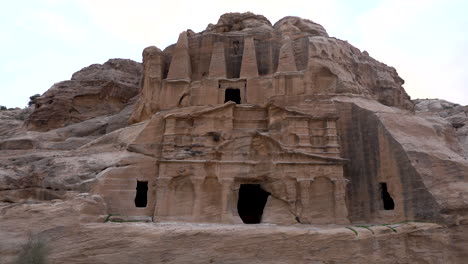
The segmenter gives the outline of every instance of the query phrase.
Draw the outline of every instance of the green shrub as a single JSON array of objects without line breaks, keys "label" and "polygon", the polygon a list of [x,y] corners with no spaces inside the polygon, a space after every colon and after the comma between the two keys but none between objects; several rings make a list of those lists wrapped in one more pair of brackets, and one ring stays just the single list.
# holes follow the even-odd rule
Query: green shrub
[{"label": "green shrub", "polygon": [[29,97],[30,101],[28,102],[28,106],[33,106],[31,105],[35,104],[35,100],[39,97],[40,97],[40,94],[36,94],[34,95]]},{"label": "green shrub", "polygon": [[350,230],[357,236],[358,236],[358,233],[354,228],[350,227],[345,227]]}]

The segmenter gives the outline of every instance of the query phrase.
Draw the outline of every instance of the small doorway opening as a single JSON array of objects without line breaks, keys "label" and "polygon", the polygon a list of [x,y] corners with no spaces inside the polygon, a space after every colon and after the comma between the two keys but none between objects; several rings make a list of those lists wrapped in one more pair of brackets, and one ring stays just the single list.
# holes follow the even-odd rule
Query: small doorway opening
[{"label": "small doorway opening", "polygon": [[382,198],[384,210],[394,210],[395,205],[394,202],[393,198],[391,196],[388,192],[386,183],[380,183],[381,198]]},{"label": "small doorway opening", "polygon": [[241,102],[240,90],[239,89],[229,88],[225,90],[225,98],[224,102],[232,101],[236,103],[236,104],[240,104]]},{"label": "small doorway opening", "polygon": [[143,208],[147,206],[147,200],[148,182],[146,181],[137,181],[136,193],[135,202],[135,206],[138,207],[143,207]]},{"label": "small doorway opening", "polygon": [[237,207],[239,216],[245,224],[257,224],[261,222],[263,211],[270,193],[265,191],[261,188],[259,184],[241,184],[239,191],[239,197]]}]

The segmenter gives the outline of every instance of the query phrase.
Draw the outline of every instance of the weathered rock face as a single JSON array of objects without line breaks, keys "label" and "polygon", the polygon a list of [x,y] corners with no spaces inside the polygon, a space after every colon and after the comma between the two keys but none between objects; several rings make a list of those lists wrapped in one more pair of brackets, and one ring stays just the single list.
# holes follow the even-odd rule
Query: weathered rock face
[{"label": "weathered rock face", "polygon": [[283,18],[274,24],[274,28],[282,34],[294,36],[295,35],[302,33],[306,35],[328,37],[328,34],[324,28],[320,25],[309,20],[297,17],[289,16]]},{"label": "weathered rock face", "polygon": [[[220,83],[236,80],[240,89],[242,103],[265,105],[272,100],[289,101],[313,95],[351,94],[377,100],[383,104],[409,110],[413,109],[413,104],[402,87],[403,82],[394,69],[373,59],[365,52],[363,53],[348,43],[334,38],[330,38],[323,27],[311,21],[295,17],[286,17],[277,22],[273,28],[267,18],[249,13],[231,13],[222,16],[217,24],[208,26],[207,30],[200,33],[186,32],[181,33],[177,44],[161,53],[154,47],[146,49],[148,58],[144,60],[145,75],[152,76],[143,83],[143,90],[150,91],[150,96],[141,97],[136,112],[133,116],[131,122],[136,122],[148,119],[150,115],[160,110],[177,107],[219,104],[225,102],[225,90],[229,87]],[[151,103],[144,101],[151,97]]]},{"label": "weathered rock face", "polygon": [[205,32],[216,33],[220,33],[240,31],[272,31],[273,28],[269,20],[265,17],[261,15],[257,15],[249,12],[245,13],[228,13],[221,16],[216,25],[210,24],[206,28]]},{"label": "weathered rock face", "polygon": [[112,59],[102,65],[97,64],[89,66],[74,74],[71,80],[60,82],[54,85],[45,93],[35,101],[35,110],[29,117],[25,124],[28,130],[39,131],[45,131],[84,121],[95,117],[118,113],[124,108],[131,98],[138,94],[141,71],[141,65],[130,60],[116,59]]},{"label": "weathered rock face", "polygon": [[468,106],[462,106],[448,102],[444,100],[434,99],[418,99],[414,101],[418,115],[425,116],[438,116],[444,119],[451,124],[451,125],[455,130],[457,138],[460,144],[464,151],[465,157],[468,157]]},{"label": "weathered rock face", "polygon": [[21,131],[24,122],[34,109],[33,107],[27,107],[29,108],[22,109],[8,110],[4,110],[0,111],[0,119],[2,123],[0,127],[0,139],[11,137],[10,136],[14,135],[20,131]]},{"label": "weathered rock face", "polygon": [[94,263],[98,264],[125,263],[133,263],[137,260],[142,263],[151,263],[155,261],[165,263],[324,263],[436,263],[463,263],[452,250],[450,236],[441,225],[426,223],[405,223],[386,226],[354,227],[353,230],[341,227],[302,227],[235,225],[207,225],[167,223],[163,224],[145,223],[102,223],[105,217],[99,219],[95,216],[105,212],[103,201],[98,196],[82,195],[72,199],[46,202],[15,204],[0,203],[0,236],[5,239],[0,240],[2,263],[12,263],[19,252],[22,244],[28,237],[24,230],[29,230],[43,240],[50,249],[49,260],[54,263]]},{"label": "weathered rock face", "polygon": [[[340,115],[338,126],[343,144],[343,157],[351,160],[345,167],[345,174],[350,181],[347,191],[349,211],[353,222],[392,221],[399,221],[405,219],[416,219],[434,221],[442,221],[452,223],[457,214],[464,210],[466,203],[462,199],[467,196],[466,176],[468,172],[468,165],[462,149],[456,138],[455,131],[448,123],[430,116],[422,116],[406,114],[400,110],[383,106],[372,101],[343,98],[336,98]],[[383,182],[394,201],[394,210],[383,210],[384,205],[381,201]],[[452,182],[458,182],[455,186]]]},{"label": "weathered rock face", "polygon": [[[126,263],[134,261],[149,262],[155,259],[173,263],[332,263],[465,263],[468,250],[468,178],[466,108],[442,101],[416,100],[413,104],[401,86],[403,82],[394,69],[373,59],[344,41],[329,37],[322,26],[303,18],[285,17],[273,26],[265,17],[248,13],[229,13],[201,33],[181,32],[177,43],[163,50],[150,46],[143,51],[143,65],[123,60],[112,60],[103,65],[93,65],[73,75],[72,80],[57,84],[36,101],[39,105],[29,117],[29,110],[0,111],[0,203],[0,257],[13,261],[28,230],[50,239],[52,261],[71,263]],[[101,223],[105,221],[141,221],[149,223]],[[50,106],[44,105],[47,97],[53,100]]]}]

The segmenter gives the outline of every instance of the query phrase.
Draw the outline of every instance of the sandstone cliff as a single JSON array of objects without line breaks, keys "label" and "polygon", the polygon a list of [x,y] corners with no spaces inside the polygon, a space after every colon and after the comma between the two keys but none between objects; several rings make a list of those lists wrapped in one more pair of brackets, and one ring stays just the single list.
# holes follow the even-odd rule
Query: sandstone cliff
[{"label": "sandstone cliff", "polygon": [[[87,67],[74,74],[71,80],[55,84],[37,100],[34,108],[0,111],[0,260],[11,264],[30,232],[44,238],[51,247],[50,259],[55,263],[121,263],[158,261],[173,263],[464,263],[468,258],[468,165],[467,108],[441,100],[410,100],[395,69],[375,60],[345,41],[330,37],[321,25],[299,17],[286,17],[273,24],[263,16],[250,13],[228,13],[201,32],[182,32],[176,44],[165,48],[149,47],[143,50],[143,64],[117,59]],[[242,213],[242,185],[258,189],[265,197],[259,219]],[[261,225],[245,225],[250,221]]]},{"label": "sandstone cliff", "polygon": [[130,99],[137,95],[139,91],[139,85],[141,73],[141,68],[140,64],[130,60],[112,59],[102,65],[96,64],[89,66],[74,74],[70,80],[61,82],[55,84],[45,93],[40,97],[36,99],[34,112],[31,114],[25,124],[28,130],[41,131],[45,131],[66,126],[75,123],[81,122],[96,117],[118,113],[123,109]]}]

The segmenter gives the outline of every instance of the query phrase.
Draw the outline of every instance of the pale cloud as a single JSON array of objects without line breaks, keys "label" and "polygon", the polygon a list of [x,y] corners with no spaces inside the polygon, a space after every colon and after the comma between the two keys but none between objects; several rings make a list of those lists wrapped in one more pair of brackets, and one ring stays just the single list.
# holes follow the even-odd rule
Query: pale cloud
[{"label": "pale cloud", "polygon": [[337,6],[337,2],[333,0],[328,1],[308,0],[296,1],[292,4],[287,5],[266,0],[254,1],[249,0],[225,1],[161,1],[141,0],[137,1],[125,0],[84,0],[79,2],[91,16],[97,25],[126,41],[146,46],[153,45],[163,48],[175,42],[179,33],[189,28],[197,32],[204,30],[209,23],[216,23],[220,15],[229,12],[244,12],[248,11],[264,15],[273,23],[288,15],[295,15],[310,18],[315,17],[330,24],[338,19],[337,12],[332,12]]},{"label": "pale cloud", "polygon": [[465,34],[460,34],[458,29],[462,25],[466,26],[466,19],[453,13],[457,8],[462,8],[461,1],[451,0],[446,1],[436,0],[413,1],[401,0],[383,0],[378,6],[357,19],[356,26],[359,36],[358,47],[369,50],[371,56],[395,67],[406,82],[405,89],[414,98],[442,98],[463,104],[468,104],[468,94],[464,92],[465,84],[468,79],[466,75],[466,69],[468,65],[464,52],[468,43]]},{"label": "pale cloud", "polygon": [[51,11],[47,10],[40,10],[30,15],[30,18],[29,16],[30,24],[36,32],[41,32],[49,37],[59,38],[65,41],[73,42],[77,44],[87,41],[89,39],[89,35],[86,29],[77,24],[70,21],[65,17],[61,15]]},{"label": "pale cloud", "polygon": [[87,41],[89,38],[88,30],[84,26],[80,24],[80,21],[75,21],[71,18],[66,17],[65,15],[60,13],[61,9],[57,8],[58,3],[63,3],[63,0],[49,0],[40,5],[32,7],[24,7],[19,13],[17,9],[12,12],[18,12],[12,22],[15,26],[15,30],[22,32],[23,34],[27,33],[31,35],[35,35],[43,38],[44,39],[48,38],[50,39],[66,41],[78,44]]},{"label": "pale cloud", "polygon": [[[468,44],[468,17],[464,13],[468,8],[468,2],[461,0],[364,0],[357,1],[337,0],[293,0],[280,2],[261,0],[214,1],[210,0],[189,1],[185,0],[160,1],[150,0],[40,0],[24,5],[13,1],[3,9],[0,26],[2,32],[0,70],[0,90],[8,89],[9,99],[6,103],[21,106],[13,101],[25,101],[28,95],[44,91],[54,83],[68,78],[75,71],[91,63],[102,63],[109,57],[121,57],[141,60],[141,52],[146,46],[155,45],[162,49],[176,41],[179,33],[190,28],[196,32],[204,30],[209,23],[216,23],[220,15],[229,12],[251,12],[264,15],[273,23],[285,16],[301,16],[323,25],[331,36],[346,40],[360,49],[369,51],[371,56],[397,69],[402,78],[406,80],[405,88],[412,97],[437,97],[468,105],[468,94],[464,89],[468,79],[468,55],[466,51]],[[32,44],[35,49],[29,49]]]}]

